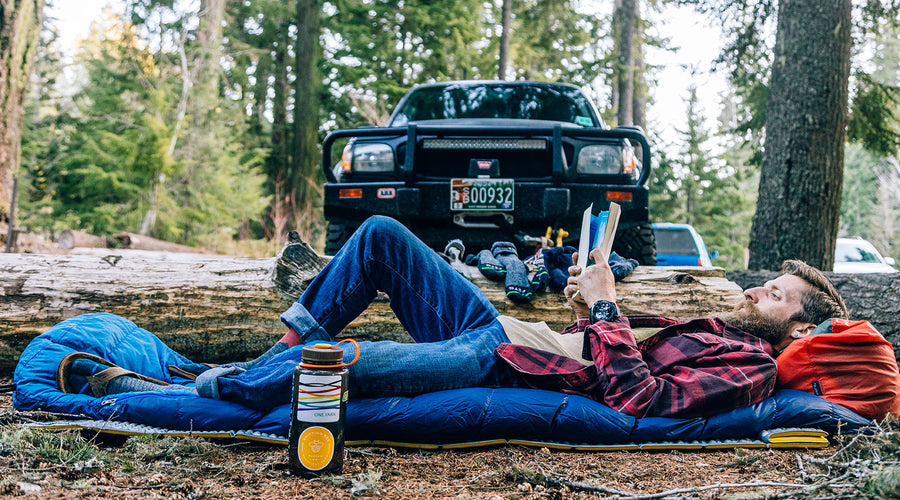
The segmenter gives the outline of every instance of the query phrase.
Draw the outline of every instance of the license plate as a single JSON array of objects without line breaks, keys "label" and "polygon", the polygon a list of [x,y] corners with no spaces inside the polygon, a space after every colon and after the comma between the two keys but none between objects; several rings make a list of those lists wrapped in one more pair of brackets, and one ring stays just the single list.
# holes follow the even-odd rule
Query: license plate
[{"label": "license plate", "polygon": [[452,179],[450,193],[450,210],[464,211],[468,210],[485,211],[511,211],[514,207],[514,179],[478,178]]}]

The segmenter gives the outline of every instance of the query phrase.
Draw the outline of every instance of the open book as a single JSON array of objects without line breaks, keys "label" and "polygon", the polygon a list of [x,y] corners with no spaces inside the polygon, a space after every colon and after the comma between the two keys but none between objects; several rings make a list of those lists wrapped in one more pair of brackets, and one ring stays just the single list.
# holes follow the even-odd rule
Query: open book
[{"label": "open book", "polygon": [[[615,203],[610,203],[610,210],[602,212],[596,216],[592,215],[593,203],[584,211],[578,250],[578,259],[577,264],[582,270],[589,265],[589,255],[591,251],[599,247],[608,260],[615,237],[621,211],[620,206]],[[576,290],[573,299],[583,302],[580,293]],[[595,226],[592,232],[592,225]]]}]

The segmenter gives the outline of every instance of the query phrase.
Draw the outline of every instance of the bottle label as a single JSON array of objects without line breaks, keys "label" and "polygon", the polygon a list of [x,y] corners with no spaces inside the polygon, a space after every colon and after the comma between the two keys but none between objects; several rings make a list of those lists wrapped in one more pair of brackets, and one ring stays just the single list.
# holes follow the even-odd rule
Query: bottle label
[{"label": "bottle label", "polygon": [[317,423],[336,422],[340,420],[340,409],[342,394],[342,377],[338,375],[313,375],[301,373],[297,387],[297,420],[301,422]]},{"label": "bottle label", "polygon": [[318,426],[313,426],[304,430],[299,437],[297,450],[299,462],[307,469],[313,471],[324,469],[331,462],[334,453],[335,443],[333,435],[328,429]]}]

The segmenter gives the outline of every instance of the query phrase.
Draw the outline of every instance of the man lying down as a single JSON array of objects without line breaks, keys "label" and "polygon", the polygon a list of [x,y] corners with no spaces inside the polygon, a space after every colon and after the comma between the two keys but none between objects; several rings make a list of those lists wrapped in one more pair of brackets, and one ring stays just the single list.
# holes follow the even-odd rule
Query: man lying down
[{"label": "man lying down", "polygon": [[[499,314],[482,292],[398,222],[385,216],[367,219],[300,297],[280,318],[289,329],[282,339],[257,359],[206,369],[197,374],[194,388],[157,381],[123,369],[89,353],[71,353],[61,362],[56,381],[63,391],[98,396],[128,391],[193,390],[201,397],[226,400],[264,411],[290,401],[293,370],[302,357],[297,345],[330,340],[366,309],[379,291],[386,292],[395,315],[417,343],[359,342],[359,359],[350,369],[349,390],[353,398],[402,396],[469,387],[527,387],[581,394],[634,417],[660,416],[682,418],[711,415],[756,403],[772,395],[778,381],[792,378],[776,372],[781,356],[792,343],[818,332],[815,328],[833,318],[848,319],[848,311],[838,292],[820,271],[798,260],[784,261],[782,276],[744,292],[744,300],[735,309],[711,318],[680,322],[660,316],[623,317],[616,304],[615,282],[605,255],[596,250],[590,255],[597,264],[582,269],[572,265],[564,294],[578,320],[561,332],[554,332],[544,323],[527,323]],[[879,403],[869,406],[867,418],[881,418],[894,407],[898,386],[897,366],[892,349],[884,372],[889,375],[873,397]],[[632,329],[652,327],[660,331],[642,342],[636,342]],[[353,346],[343,345],[346,363],[356,356]],[[573,297],[578,290],[584,302]],[[861,366],[872,360],[858,359]]]}]

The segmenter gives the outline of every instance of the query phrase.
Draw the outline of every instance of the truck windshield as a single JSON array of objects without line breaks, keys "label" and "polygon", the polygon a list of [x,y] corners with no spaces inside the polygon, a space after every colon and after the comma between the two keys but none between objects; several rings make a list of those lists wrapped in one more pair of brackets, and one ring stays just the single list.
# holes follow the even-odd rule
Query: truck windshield
[{"label": "truck windshield", "polygon": [[571,123],[583,126],[599,126],[588,100],[578,89],[563,86],[537,85],[476,84],[427,87],[414,90],[395,113],[389,126],[404,126],[412,121],[455,119],[515,119],[546,120]]}]

